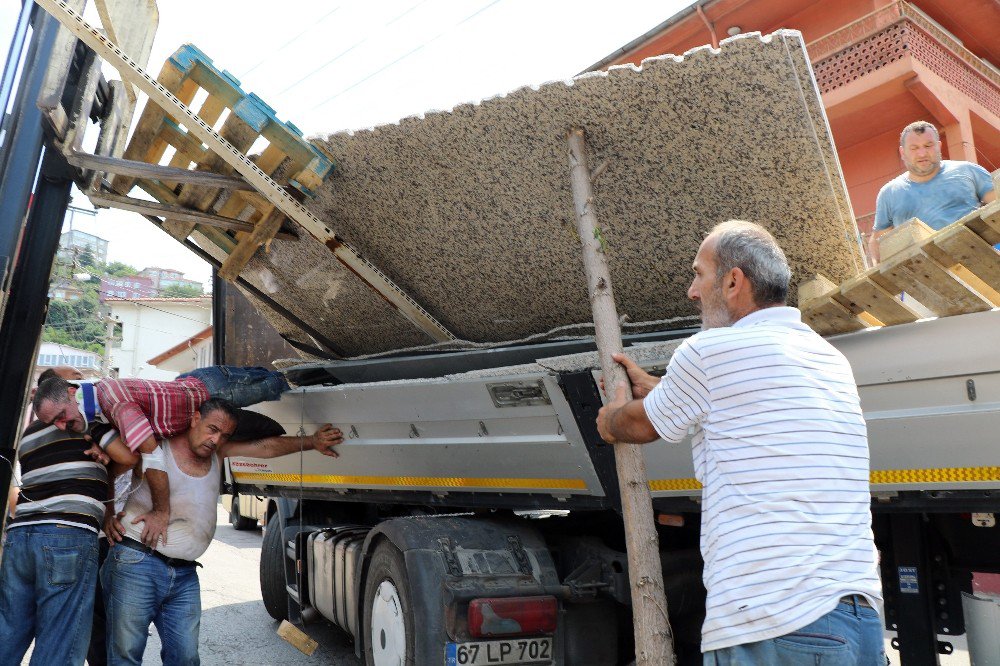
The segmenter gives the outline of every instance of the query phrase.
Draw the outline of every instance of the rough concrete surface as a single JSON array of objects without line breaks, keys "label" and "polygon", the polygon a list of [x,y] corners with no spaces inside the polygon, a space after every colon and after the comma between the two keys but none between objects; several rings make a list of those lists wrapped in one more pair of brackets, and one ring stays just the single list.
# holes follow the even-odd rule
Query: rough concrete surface
[{"label": "rough concrete surface", "polygon": [[[796,280],[818,271],[838,282],[859,270],[861,259],[845,189],[800,33],[783,30],[768,37],[752,34],[726,40],[718,51],[705,47],[680,57],[664,56],[563,82],[555,82],[366,131],[331,135],[315,142],[336,161],[336,172],[308,206],[460,338],[477,342],[511,340],[591,318],[575,226],[566,149],[566,131],[577,125],[586,130],[592,169],[606,161],[608,167],[595,185],[594,205],[611,265],[619,311],[635,322],[694,314],[686,295],[692,258],[707,229],[731,217],[760,221],[776,235],[787,252]],[[270,256],[258,256],[245,274],[300,317],[335,339],[351,355],[410,346],[424,337],[377,297],[363,295],[368,288],[336,263],[331,252],[316,241],[274,242]]]}]

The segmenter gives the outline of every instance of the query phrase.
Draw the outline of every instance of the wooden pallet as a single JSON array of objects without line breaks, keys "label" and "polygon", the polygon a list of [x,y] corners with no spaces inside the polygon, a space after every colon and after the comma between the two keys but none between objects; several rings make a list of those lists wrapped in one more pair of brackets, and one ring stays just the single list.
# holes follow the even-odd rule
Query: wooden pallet
[{"label": "wooden pallet", "polygon": [[[268,244],[278,235],[287,217],[252,188],[243,186],[234,169],[168,116],[159,105],[147,103],[124,154],[125,163],[110,182],[114,193],[104,194],[104,204],[137,210],[143,201],[126,196],[136,185],[164,205],[195,213],[191,216],[180,212],[174,216],[151,209],[147,214],[161,218],[163,228],[180,241],[196,230],[229,255],[218,272],[222,278],[233,281],[260,246]],[[215,127],[224,116],[219,133],[245,155],[261,137],[268,143],[252,161],[298,200],[314,196],[315,190],[334,169],[331,160],[303,138],[296,126],[278,120],[273,109],[255,95],[243,92],[237,79],[215,67],[210,59],[194,45],[187,44],[178,49],[165,63],[156,81],[185,105],[191,105],[201,90],[208,94],[195,113],[207,124]],[[156,167],[145,173],[128,166],[142,163]],[[170,148],[175,151],[166,164],[162,164]],[[179,174],[173,181],[171,171]],[[218,176],[230,177],[228,182]]]},{"label": "wooden pallet", "polygon": [[934,231],[918,219],[912,219],[880,238],[882,260],[879,265],[838,285],[819,275],[799,286],[799,305],[805,322],[822,335],[844,333],[875,326],[887,326],[912,322],[925,317],[940,317],[982,311],[1000,306],[1000,253],[993,246],[1000,242],[1000,202],[994,202],[977,210],[939,231]]}]

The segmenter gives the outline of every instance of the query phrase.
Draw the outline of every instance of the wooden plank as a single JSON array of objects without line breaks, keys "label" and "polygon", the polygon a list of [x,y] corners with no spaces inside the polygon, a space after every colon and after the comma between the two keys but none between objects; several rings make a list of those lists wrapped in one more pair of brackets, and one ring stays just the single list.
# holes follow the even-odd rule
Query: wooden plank
[{"label": "wooden plank", "polygon": [[[257,132],[238,117],[231,114],[226,120],[220,133],[236,150],[245,153],[259,136]],[[219,188],[207,188],[197,185],[187,185],[181,192],[179,203],[182,206],[206,211],[219,194]],[[215,153],[211,153],[208,158],[198,164],[198,170],[229,175],[235,173],[234,169],[224,161],[222,157]],[[186,238],[193,230],[195,225],[188,221],[168,220],[163,224],[170,234],[179,239]]]},{"label": "wooden plank", "polygon": [[254,225],[254,230],[240,240],[236,247],[222,264],[218,271],[219,277],[231,282],[235,280],[260,246],[276,237],[286,216],[281,210],[273,207],[271,211],[265,218]]},{"label": "wooden plank", "polygon": [[975,217],[966,222],[966,226],[973,231],[991,246],[1000,243],[1000,200],[981,209]]},{"label": "wooden plank", "polygon": [[798,304],[801,309],[809,306],[808,304],[819,299],[830,297],[838,288],[836,284],[821,274],[816,274],[810,279],[801,283],[798,287]]},{"label": "wooden plank", "polygon": [[916,218],[912,218],[901,225],[892,229],[879,238],[879,247],[880,261],[885,262],[889,260],[896,254],[922,244],[928,238],[934,234],[934,230]]},{"label": "wooden plank", "polygon": [[991,304],[968,285],[922,251],[918,250],[910,256],[905,257],[900,261],[893,261],[879,266],[879,273],[890,279],[892,283],[902,286],[900,290],[911,294],[923,305],[939,317],[991,309]]},{"label": "wooden plank", "polygon": [[[995,248],[965,226],[945,229],[933,239],[933,246],[954,263],[962,266],[993,290],[1000,290],[1000,253]],[[932,255],[935,259],[944,264],[940,257]],[[933,250],[929,246],[928,253]]]},{"label": "wooden plank", "polygon": [[225,189],[252,190],[253,188],[241,178],[201,171],[196,171],[103,156],[86,153],[74,153],[67,156],[67,161],[76,166],[89,169],[97,169],[115,174],[129,175],[144,179],[201,184]]},{"label": "wooden plank", "polygon": [[[90,199],[94,204],[117,208],[147,215],[164,216],[170,219],[189,221],[200,224],[226,229],[249,232],[254,230],[254,226],[248,222],[166,204],[141,200],[105,192],[91,194]],[[286,240],[293,240],[298,239],[295,235],[284,233],[277,233],[274,237]]]},{"label": "wooden plank", "polygon": [[831,298],[827,298],[814,303],[802,312],[803,321],[821,335],[830,335],[861,330],[867,327],[866,323],[853,314],[845,307]]},{"label": "wooden plank", "polygon": [[872,280],[869,275],[865,274],[846,282],[841,287],[839,292],[847,302],[838,300],[856,314],[866,312],[884,325],[893,325],[912,322],[920,318],[920,314],[903,302],[893,293],[887,290]]},{"label": "wooden plank", "polygon": [[292,624],[287,620],[283,620],[279,626],[276,634],[303,653],[308,656],[312,655],[318,647],[318,643]]}]

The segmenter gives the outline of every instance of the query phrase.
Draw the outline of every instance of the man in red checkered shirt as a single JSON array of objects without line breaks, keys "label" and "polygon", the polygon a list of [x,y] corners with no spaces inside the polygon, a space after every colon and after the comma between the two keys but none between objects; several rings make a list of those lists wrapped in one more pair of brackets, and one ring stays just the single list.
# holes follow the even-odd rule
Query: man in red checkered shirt
[{"label": "man in red checkered shirt", "polygon": [[[39,420],[63,430],[82,432],[95,420],[113,424],[130,450],[150,457],[159,453],[159,441],[187,431],[193,415],[201,404],[211,398],[223,398],[238,408],[279,398],[289,387],[281,373],[260,368],[240,368],[228,366],[212,366],[187,373],[172,381],[155,381],[139,379],[106,379],[95,382],[71,382],[55,377],[40,383],[32,403]],[[169,493],[166,475],[161,469],[143,464],[153,499],[153,512],[142,517],[144,524],[143,540],[153,547],[161,537],[166,544],[166,527],[169,520]],[[332,448],[342,442],[342,432],[326,423],[313,435],[303,438],[302,446],[333,457],[338,456]],[[237,427],[242,439],[259,439],[262,443],[285,432],[274,422],[266,418],[262,431],[248,433],[242,422],[256,416],[251,412],[241,412],[241,422]]]}]

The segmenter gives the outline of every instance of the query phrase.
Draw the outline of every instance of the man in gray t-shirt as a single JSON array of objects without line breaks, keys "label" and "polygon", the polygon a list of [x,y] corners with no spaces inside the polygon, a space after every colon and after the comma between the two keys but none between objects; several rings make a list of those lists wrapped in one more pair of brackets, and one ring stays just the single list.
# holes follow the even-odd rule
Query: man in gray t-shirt
[{"label": "man in gray t-shirt", "polygon": [[869,242],[869,252],[876,263],[880,259],[878,238],[886,231],[915,217],[934,229],[940,229],[957,220],[981,205],[995,201],[996,195],[990,173],[979,165],[964,161],[942,160],[940,139],[936,127],[924,121],[919,121],[904,127],[900,139],[900,157],[908,170],[883,186],[877,197],[874,230]]}]

